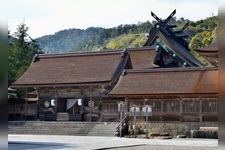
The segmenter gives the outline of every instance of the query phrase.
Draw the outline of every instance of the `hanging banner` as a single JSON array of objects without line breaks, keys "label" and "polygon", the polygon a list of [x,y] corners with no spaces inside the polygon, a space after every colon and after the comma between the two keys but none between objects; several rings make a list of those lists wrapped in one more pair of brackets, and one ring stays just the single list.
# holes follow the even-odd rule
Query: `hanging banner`
[{"label": "hanging banner", "polygon": [[81,106],[83,105],[83,99],[78,99],[78,105]]},{"label": "hanging banner", "polygon": [[77,99],[67,99],[67,110],[71,109],[70,108],[74,106],[74,104],[79,100]]},{"label": "hanging banner", "polygon": [[55,105],[55,99],[51,99],[51,106],[54,107]]}]

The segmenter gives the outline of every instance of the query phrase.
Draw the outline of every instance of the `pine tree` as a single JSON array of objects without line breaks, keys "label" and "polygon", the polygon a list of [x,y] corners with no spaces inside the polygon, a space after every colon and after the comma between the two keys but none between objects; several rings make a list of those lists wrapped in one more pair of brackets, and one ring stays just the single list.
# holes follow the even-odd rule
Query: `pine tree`
[{"label": "pine tree", "polygon": [[8,54],[9,67],[8,78],[10,82],[14,81],[27,70],[31,62],[34,55],[38,53],[40,53],[40,49],[39,45],[36,41],[29,37],[28,32],[28,27],[26,26],[27,25],[23,23],[19,25],[18,26],[17,30],[12,36],[8,33],[10,38],[11,36],[14,40],[13,42],[9,43],[9,56]]}]

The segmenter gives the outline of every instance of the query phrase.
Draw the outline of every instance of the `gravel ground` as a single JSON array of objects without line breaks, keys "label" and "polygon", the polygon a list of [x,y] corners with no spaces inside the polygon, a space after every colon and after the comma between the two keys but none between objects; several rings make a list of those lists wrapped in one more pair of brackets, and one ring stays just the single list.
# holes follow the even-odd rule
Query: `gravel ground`
[{"label": "gravel ground", "polygon": [[74,136],[40,135],[20,135],[13,134],[9,135],[8,134],[9,150],[55,150],[102,150],[111,149],[120,150],[118,149],[125,150],[150,150],[148,149],[155,150],[214,150],[218,149],[218,139],[194,139],[190,138],[184,139],[171,139],[167,140],[157,139],[147,139],[125,138],[113,137],[79,136]]}]

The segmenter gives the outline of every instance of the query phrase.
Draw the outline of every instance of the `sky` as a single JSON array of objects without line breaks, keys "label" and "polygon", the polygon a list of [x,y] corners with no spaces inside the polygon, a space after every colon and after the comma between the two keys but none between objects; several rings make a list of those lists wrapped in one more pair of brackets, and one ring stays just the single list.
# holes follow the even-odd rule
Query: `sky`
[{"label": "sky", "polygon": [[176,8],[176,13],[175,17],[178,19],[182,17],[194,21],[204,19],[218,14],[218,0],[7,0],[2,2],[5,7],[1,8],[1,11],[5,12],[8,24],[8,28],[11,34],[15,32],[18,25],[24,22],[29,28],[28,34],[33,38],[40,37],[46,35],[53,34],[58,31],[65,29],[77,28],[81,29],[85,29],[89,27],[102,27],[106,28],[115,27],[122,24],[136,24],[140,22],[152,21],[154,19],[151,15],[151,10],[159,17],[164,19]]}]

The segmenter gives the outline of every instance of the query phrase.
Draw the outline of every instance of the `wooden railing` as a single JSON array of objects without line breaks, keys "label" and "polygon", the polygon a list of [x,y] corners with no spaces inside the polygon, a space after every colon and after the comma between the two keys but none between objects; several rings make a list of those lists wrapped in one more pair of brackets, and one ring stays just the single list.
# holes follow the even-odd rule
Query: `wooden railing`
[{"label": "wooden railing", "polygon": [[119,132],[120,126],[124,123],[125,119],[129,116],[127,115],[124,116],[124,117],[117,126],[116,128],[116,132]]}]

